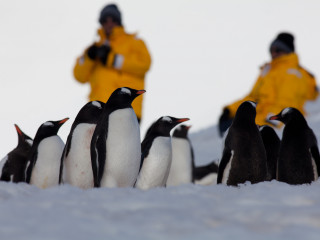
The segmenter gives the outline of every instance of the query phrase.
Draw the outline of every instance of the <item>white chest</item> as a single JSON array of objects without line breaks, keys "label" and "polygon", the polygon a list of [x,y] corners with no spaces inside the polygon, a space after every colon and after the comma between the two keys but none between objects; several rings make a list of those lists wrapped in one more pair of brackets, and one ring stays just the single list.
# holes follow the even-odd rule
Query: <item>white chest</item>
[{"label": "white chest", "polygon": [[72,137],[71,147],[69,152],[67,156],[64,160],[63,176],[64,182],[84,189],[91,188],[94,186],[93,181],[93,174],[91,160],[90,149],[91,141],[96,125],[97,124],[80,123],[74,130]]},{"label": "white chest", "polygon": [[192,179],[192,160],[191,147],[189,141],[185,139],[172,137],[172,162],[167,182],[168,187],[169,186],[178,186],[176,185],[191,183]]},{"label": "white chest", "polygon": [[106,142],[106,158],[103,176],[101,182],[101,186],[112,187],[133,187],[139,171],[141,152],[140,129],[135,113],[132,108],[128,109],[129,108],[115,111],[109,115],[109,119],[108,134]]},{"label": "white chest", "polygon": [[312,156],[310,148],[309,150],[311,155],[312,167],[313,167],[314,181],[318,180],[319,176],[319,174],[317,170],[317,166],[315,161],[313,157]]},{"label": "white chest", "polygon": [[223,172],[222,182],[223,184],[227,184],[227,183],[229,176],[232,164],[232,162],[234,154],[234,150],[231,150],[231,155],[230,159]]},{"label": "white chest", "polygon": [[155,138],[151,147],[148,156],[144,160],[143,165],[140,172],[137,180],[136,187],[142,189],[149,189],[155,187],[160,187],[165,186],[167,180],[171,165],[172,159],[172,154],[171,137],[158,137]]},{"label": "white chest", "polygon": [[38,153],[37,160],[32,170],[31,178],[30,183],[40,188],[47,188],[53,186],[58,185],[59,179],[60,164],[62,152],[64,147],[64,143],[59,136],[55,135],[56,136],[49,137],[41,141],[38,147]]}]

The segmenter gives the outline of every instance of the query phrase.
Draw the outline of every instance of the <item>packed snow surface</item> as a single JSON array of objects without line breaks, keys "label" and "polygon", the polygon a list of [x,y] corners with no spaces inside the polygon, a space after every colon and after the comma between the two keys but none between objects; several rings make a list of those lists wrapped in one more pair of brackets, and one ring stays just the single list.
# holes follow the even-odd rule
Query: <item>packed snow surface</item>
[{"label": "packed snow surface", "polygon": [[[255,184],[246,183],[238,187],[230,187],[223,185],[214,185],[206,186],[189,184],[173,187],[151,189],[146,191],[130,188],[98,188],[85,190],[69,185],[63,185],[42,190],[34,186],[23,183],[15,184],[0,181],[0,239],[67,239],[167,239],[272,239],[319,239],[320,229],[320,181],[305,185],[293,186],[275,181]],[[190,135],[195,152],[196,163],[201,165],[220,158],[222,150],[222,140],[218,136],[216,125]],[[320,109],[320,101],[308,105],[309,113],[308,121],[319,139],[320,115],[316,109]]]}]

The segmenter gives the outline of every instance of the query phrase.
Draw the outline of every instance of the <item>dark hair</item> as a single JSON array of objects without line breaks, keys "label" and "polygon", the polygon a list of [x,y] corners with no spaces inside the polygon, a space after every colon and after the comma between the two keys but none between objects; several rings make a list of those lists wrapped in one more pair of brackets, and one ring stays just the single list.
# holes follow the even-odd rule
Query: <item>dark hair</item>
[{"label": "dark hair", "polygon": [[107,17],[111,17],[113,21],[117,23],[121,26],[122,24],[121,14],[116,4],[108,4],[102,9],[100,13],[99,22],[101,25],[106,21]]},{"label": "dark hair", "polygon": [[271,43],[270,48],[270,52],[271,50],[271,48],[277,49],[286,53],[290,53],[295,51],[294,42],[294,37],[292,34],[284,32],[278,34],[275,40]]}]

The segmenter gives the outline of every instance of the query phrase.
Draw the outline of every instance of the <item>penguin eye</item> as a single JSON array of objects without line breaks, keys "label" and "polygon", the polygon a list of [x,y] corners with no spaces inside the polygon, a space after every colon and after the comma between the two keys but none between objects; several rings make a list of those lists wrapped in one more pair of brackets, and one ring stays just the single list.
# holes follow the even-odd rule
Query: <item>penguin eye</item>
[{"label": "penguin eye", "polygon": [[125,94],[131,95],[131,91],[127,88],[121,88],[121,89],[120,93]]},{"label": "penguin eye", "polygon": [[291,108],[285,108],[282,112],[281,116],[285,116],[289,111],[290,113]]},{"label": "penguin eye", "polygon": [[172,121],[172,119],[171,118],[166,116],[167,117],[163,117],[162,120],[165,121],[169,122],[170,124]]},{"label": "penguin eye", "polygon": [[48,121],[44,123],[43,126],[49,126],[53,127],[54,125],[52,122]]},{"label": "penguin eye", "polygon": [[251,101],[247,101],[255,108],[256,108],[256,103]]},{"label": "penguin eye", "polygon": [[101,109],[102,107],[100,103],[96,101],[93,101],[92,104],[93,105],[98,108]]}]

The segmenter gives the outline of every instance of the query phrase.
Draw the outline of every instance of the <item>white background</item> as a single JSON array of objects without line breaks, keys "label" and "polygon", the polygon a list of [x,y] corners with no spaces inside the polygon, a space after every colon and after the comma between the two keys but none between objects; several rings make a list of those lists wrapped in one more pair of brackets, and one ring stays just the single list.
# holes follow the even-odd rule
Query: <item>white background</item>
[{"label": "white background", "polygon": [[[208,1],[184,0],[168,1],[125,0],[116,2],[123,15],[123,23],[129,33],[136,32],[146,42],[152,57],[152,66],[146,77],[146,89],[144,107],[144,118],[141,128],[142,136],[149,124],[164,114],[178,117],[189,117],[193,132],[216,123],[223,106],[247,94],[258,76],[260,66],[271,59],[268,51],[270,43],[280,31],[289,31],[295,35],[296,51],[299,55],[301,64],[316,75],[320,76],[319,58],[320,42],[319,26],[320,18],[320,2],[316,0],[258,0],[212,0]],[[70,116],[69,121],[60,129],[59,134],[65,142],[73,120],[80,109],[87,101],[89,86],[76,83],[72,73],[76,58],[96,37],[96,30],[99,26],[97,21],[100,10],[109,2],[76,0],[63,1],[21,0],[0,1],[0,107],[1,111],[0,130],[0,157],[16,147],[17,137],[13,124],[18,124],[25,133],[33,138],[40,124],[48,120],[59,120]]]}]

